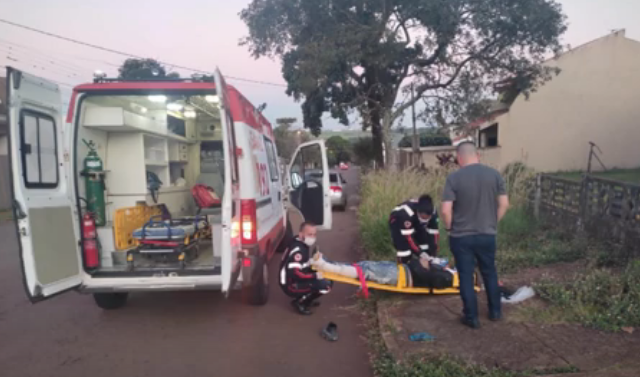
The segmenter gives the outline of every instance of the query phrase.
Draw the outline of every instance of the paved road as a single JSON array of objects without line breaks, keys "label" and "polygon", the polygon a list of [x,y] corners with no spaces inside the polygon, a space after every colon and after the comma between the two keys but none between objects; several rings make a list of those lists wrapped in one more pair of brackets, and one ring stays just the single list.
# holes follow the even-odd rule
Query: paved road
[{"label": "paved road", "polygon": [[[257,308],[242,305],[236,300],[225,300],[215,292],[161,293],[131,295],[127,308],[106,313],[95,306],[91,297],[71,292],[33,306],[28,302],[23,290],[14,230],[11,226],[0,225],[0,375],[10,377],[36,377],[192,376],[244,376],[306,376],[343,376],[358,377],[371,375],[359,320],[352,310],[341,309],[353,305],[353,287],[337,285],[313,316],[303,317],[293,313],[286,298],[276,284],[278,257],[271,262],[271,298],[267,306]],[[334,230],[319,235],[320,248],[336,260],[354,260],[357,228],[354,211],[334,214]],[[338,323],[341,339],[336,343],[328,343],[318,336],[319,329],[330,320]],[[345,175],[352,192],[357,182],[357,173],[349,171]]]}]

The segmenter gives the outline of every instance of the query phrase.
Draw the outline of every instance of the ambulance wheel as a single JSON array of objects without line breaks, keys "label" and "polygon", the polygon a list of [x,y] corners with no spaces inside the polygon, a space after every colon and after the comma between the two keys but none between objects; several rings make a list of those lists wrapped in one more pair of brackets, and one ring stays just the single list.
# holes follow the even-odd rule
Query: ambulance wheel
[{"label": "ambulance wheel", "polygon": [[117,293],[97,293],[93,294],[94,300],[98,307],[105,310],[113,310],[118,309],[122,307],[126,304],[128,297],[128,293],[124,292],[119,292]]},{"label": "ambulance wheel", "polygon": [[291,224],[289,220],[287,220],[287,224],[285,234],[281,242],[278,246],[276,251],[279,253],[284,253],[284,252],[293,239],[294,238],[293,229]]},{"label": "ambulance wheel", "polygon": [[260,306],[264,305],[268,302],[269,290],[268,265],[265,258],[260,258],[258,263],[259,263],[254,272],[254,279],[252,279],[253,284],[245,288],[244,289],[244,296],[247,303],[254,306]]}]

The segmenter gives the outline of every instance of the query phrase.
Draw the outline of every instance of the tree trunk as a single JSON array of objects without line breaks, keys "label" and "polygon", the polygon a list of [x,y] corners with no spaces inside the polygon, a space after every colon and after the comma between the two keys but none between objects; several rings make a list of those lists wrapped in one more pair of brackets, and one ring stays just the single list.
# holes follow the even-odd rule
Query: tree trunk
[{"label": "tree trunk", "polygon": [[385,161],[383,151],[384,139],[385,141],[381,119],[379,110],[375,103],[369,103],[369,116],[372,138],[373,149],[374,155],[375,160],[378,167],[384,167]]},{"label": "tree trunk", "polygon": [[382,128],[383,140],[385,148],[386,155],[385,162],[385,168],[389,170],[395,170],[397,166],[396,165],[396,149],[393,143],[391,132],[391,128],[393,124],[392,112],[392,108],[391,107],[383,109]]}]

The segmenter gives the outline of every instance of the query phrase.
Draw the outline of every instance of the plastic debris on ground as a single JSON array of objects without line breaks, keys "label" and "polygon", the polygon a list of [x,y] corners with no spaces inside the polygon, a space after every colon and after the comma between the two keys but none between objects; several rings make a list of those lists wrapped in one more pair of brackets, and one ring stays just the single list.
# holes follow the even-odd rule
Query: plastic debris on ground
[{"label": "plastic debris on ground", "polygon": [[409,335],[409,340],[416,342],[430,341],[434,341],[436,339],[433,335],[423,332],[418,332]]},{"label": "plastic debris on ground", "polygon": [[503,296],[501,300],[502,303],[511,304],[519,303],[529,299],[535,296],[535,292],[533,288],[528,286],[523,286],[525,287],[521,287],[512,294],[508,296]]}]

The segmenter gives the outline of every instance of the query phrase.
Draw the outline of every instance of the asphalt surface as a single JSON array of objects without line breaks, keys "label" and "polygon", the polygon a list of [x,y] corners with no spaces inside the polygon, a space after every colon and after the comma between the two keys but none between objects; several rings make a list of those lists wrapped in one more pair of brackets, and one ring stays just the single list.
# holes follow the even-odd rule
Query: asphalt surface
[{"label": "asphalt surface", "polygon": [[[131,295],[125,308],[114,311],[103,311],[95,305],[91,296],[70,292],[34,305],[28,301],[23,288],[14,228],[10,223],[0,224],[0,376],[15,377],[37,377],[191,376],[269,376],[286,377],[341,376],[358,377],[371,375],[361,322],[354,307],[354,286],[336,285],[312,316],[304,317],[293,313],[288,300],[277,285],[278,254],[270,263],[271,294],[269,302],[265,307],[245,306],[236,299],[225,300],[219,292],[141,293]],[[342,213],[334,212],[333,231],[320,233],[318,242],[321,250],[335,260],[356,261],[357,223],[353,210]],[[330,344],[319,336],[320,329],[330,321],[337,322],[340,340]],[[348,171],[344,175],[349,183],[347,191],[354,196],[358,183],[357,171]]]}]

